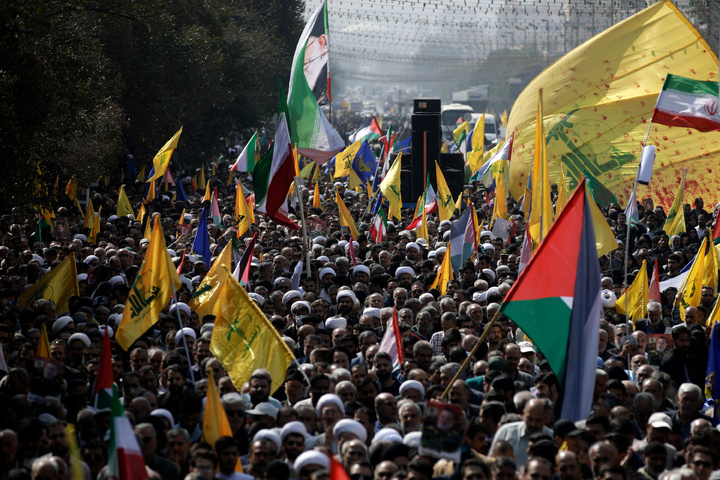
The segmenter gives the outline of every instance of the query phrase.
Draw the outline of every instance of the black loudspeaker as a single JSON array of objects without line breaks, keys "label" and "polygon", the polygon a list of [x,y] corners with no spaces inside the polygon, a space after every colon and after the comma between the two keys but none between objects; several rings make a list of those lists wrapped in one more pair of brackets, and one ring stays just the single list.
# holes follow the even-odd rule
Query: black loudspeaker
[{"label": "black loudspeaker", "polygon": [[441,112],[441,99],[425,98],[420,98],[418,99],[414,99],[414,106],[413,113],[418,114],[429,114],[427,113],[440,114]]},{"label": "black loudspeaker", "polygon": [[412,138],[411,142],[412,154],[412,169],[413,173],[412,182],[412,197],[416,200],[425,190],[427,174],[430,175],[431,183],[435,186],[435,162],[440,160],[440,152],[442,143],[441,124],[440,114],[414,114],[411,119],[412,131]]},{"label": "black loudspeaker", "polygon": [[463,189],[465,176],[465,167],[462,153],[442,153],[440,157],[440,168],[447,184],[454,199],[456,199]]}]

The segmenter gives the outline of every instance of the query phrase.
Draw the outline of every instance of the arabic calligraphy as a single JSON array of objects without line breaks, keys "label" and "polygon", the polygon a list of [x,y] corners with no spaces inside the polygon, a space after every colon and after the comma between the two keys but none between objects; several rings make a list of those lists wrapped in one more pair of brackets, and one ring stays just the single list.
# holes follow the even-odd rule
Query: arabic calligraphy
[{"label": "arabic calligraphy", "polygon": [[227,332],[226,339],[229,342],[232,338],[233,334],[237,334],[240,339],[246,344],[241,347],[239,354],[240,358],[244,358],[251,354],[254,356],[252,347],[255,341],[261,332],[261,329],[259,325],[255,325],[249,335],[243,330],[242,325],[247,324],[252,325],[253,322],[251,314],[246,312],[240,312],[233,318],[233,322],[230,324]]},{"label": "arabic calligraphy", "polygon": [[143,293],[138,288],[138,283],[142,283],[137,281],[133,285],[131,293],[128,297],[128,301],[131,306],[131,312],[133,317],[137,317],[157,298],[160,288],[156,286],[152,286],[150,289],[150,295],[143,297]]}]

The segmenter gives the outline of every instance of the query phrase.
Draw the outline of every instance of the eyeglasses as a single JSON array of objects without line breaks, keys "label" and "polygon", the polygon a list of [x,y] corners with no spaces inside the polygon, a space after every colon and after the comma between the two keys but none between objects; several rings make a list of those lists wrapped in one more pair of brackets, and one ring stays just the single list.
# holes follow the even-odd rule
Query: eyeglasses
[{"label": "eyeglasses", "polygon": [[695,467],[702,468],[712,468],[712,463],[707,461],[703,461],[697,460],[698,461],[694,461],[693,464]]}]

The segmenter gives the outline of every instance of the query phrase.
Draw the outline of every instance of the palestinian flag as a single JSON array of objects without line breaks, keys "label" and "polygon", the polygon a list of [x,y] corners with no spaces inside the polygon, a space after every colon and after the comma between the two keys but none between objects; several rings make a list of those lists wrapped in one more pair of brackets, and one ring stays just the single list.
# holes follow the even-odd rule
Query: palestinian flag
[{"label": "palestinian flag", "polygon": [[450,244],[453,255],[451,256],[452,266],[454,271],[459,271],[465,261],[471,258],[476,249],[477,244],[475,227],[472,216],[472,209],[466,208],[458,220],[452,222],[450,232]]},{"label": "palestinian flag", "polygon": [[375,116],[374,116],[365,122],[352,134],[348,137],[351,143],[353,143],[359,140],[363,140],[370,142],[379,138],[382,136],[382,132],[378,123]]},{"label": "palestinian flag", "polygon": [[114,389],[112,398],[110,432],[110,443],[108,449],[108,456],[109,478],[120,480],[143,480],[148,478],[145,462],[132,426],[124,411],[116,389]]},{"label": "palestinian flag", "polygon": [[239,262],[238,261],[233,275],[243,287],[247,288],[249,281],[250,266],[254,252],[255,245],[257,237],[257,231],[253,236]]},{"label": "palestinian flag", "polygon": [[375,243],[380,243],[386,233],[387,229],[387,219],[385,214],[381,206],[380,206],[377,213],[374,218],[373,223],[370,230],[370,234],[372,238]]},{"label": "palestinian flag", "polygon": [[561,397],[558,401],[556,416],[576,421],[589,415],[591,409],[597,364],[598,326],[601,315],[601,279],[590,206],[583,180],[555,222],[533,257],[509,292],[500,308],[500,312],[514,321],[543,352],[561,385]]},{"label": "palestinian flag", "polygon": [[107,328],[104,328],[103,339],[100,362],[93,387],[93,394],[92,405],[94,409],[98,410],[111,408],[113,393],[113,377],[112,354],[109,336]]},{"label": "palestinian flag", "polygon": [[278,123],[271,155],[265,155],[255,167],[253,178],[253,182],[257,212],[265,213],[272,220],[282,225],[287,226],[295,230],[299,228],[288,216],[288,210],[287,193],[295,175],[295,164],[287,120],[287,109],[283,107],[283,92],[281,91],[280,109]]},{"label": "palestinian flag", "polygon": [[695,129],[704,132],[720,130],[720,117],[718,113],[719,106],[718,95],[718,81],[701,81],[669,74],[668,73],[659,96],[653,113],[652,122],[670,126],[676,126]]},{"label": "palestinian flag", "polygon": [[402,365],[404,361],[404,355],[402,339],[399,328],[399,325],[397,309],[393,306],[393,316],[388,322],[383,338],[379,346],[378,351],[388,353],[392,360],[393,368]]}]

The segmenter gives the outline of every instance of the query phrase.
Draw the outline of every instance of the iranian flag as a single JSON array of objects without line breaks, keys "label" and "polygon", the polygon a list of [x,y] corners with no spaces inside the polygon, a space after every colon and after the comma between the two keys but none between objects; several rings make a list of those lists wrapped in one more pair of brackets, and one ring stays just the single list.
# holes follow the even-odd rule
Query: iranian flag
[{"label": "iranian flag", "polygon": [[416,216],[406,229],[407,230],[412,230],[421,226],[423,219],[423,213],[426,215],[433,212],[437,209],[437,199],[436,194],[430,182],[430,178],[428,174],[426,186],[422,202],[423,207],[417,211]]},{"label": "iranian flag", "polygon": [[583,179],[568,203],[507,295],[499,310],[520,327],[545,355],[561,386],[556,416],[576,421],[587,417],[591,410],[597,364],[598,327],[601,316],[601,273],[599,268],[591,210]]},{"label": "iranian flag", "polygon": [[399,328],[397,308],[393,307],[393,317],[387,322],[385,333],[378,349],[378,351],[387,353],[391,357],[393,366],[394,367],[400,366],[404,361],[404,355],[402,339]]},{"label": "iranian flag", "polygon": [[701,81],[669,74],[666,78],[656,104],[651,122],[672,126],[691,128],[704,132],[720,130],[720,117],[718,113],[719,106],[718,97],[718,81]]},{"label": "iranian flag", "polygon": [[358,140],[366,140],[368,143],[379,138],[382,136],[382,132],[378,123],[374,115],[371,119],[369,119],[361,125],[359,129],[349,136],[349,140],[353,143]]},{"label": "iranian flag", "polygon": [[291,71],[287,101],[289,112],[289,130],[292,136],[292,144],[297,145],[298,153],[323,165],[344,148],[344,141],[331,125],[319,105],[329,91],[328,58],[329,49],[328,38],[327,3],[324,1],[310,18],[303,31],[295,51]]},{"label": "iranian flag", "polygon": [[288,210],[287,193],[294,178],[295,172],[295,165],[287,119],[288,115],[281,100],[277,127],[271,155],[264,156],[256,166],[253,175],[253,183],[256,205],[256,211],[267,214],[273,221],[296,230],[298,226],[288,217]]},{"label": "iranian flag", "polygon": [[380,206],[377,213],[374,218],[373,223],[370,229],[370,234],[372,238],[375,243],[380,243],[386,233],[387,227],[387,219],[382,206]]},{"label": "iranian flag", "polygon": [[252,173],[259,156],[259,151],[257,138],[258,134],[257,129],[235,162],[230,168],[231,172],[235,171]]},{"label": "iranian flag", "polygon": [[109,329],[104,328],[101,356],[97,374],[93,387],[93,394],[92,405],[94,409],[99,410],[111,408],[113,393],[113,377],[112,354],[109,336]]},{"label": "iranian flag", "polygon": [[109,478],[121,480],[143,480],[148,478],[145,462],[132,426],[124,411],[116,390],[114,390],[111,409],[110,442],[108,449],[108,456]]}]

